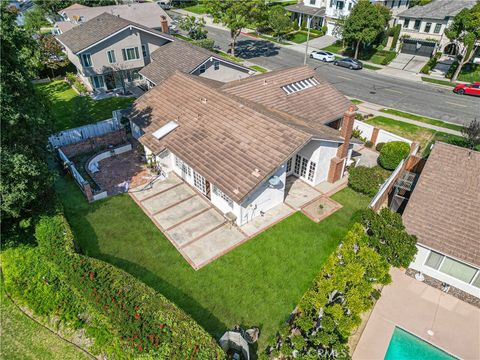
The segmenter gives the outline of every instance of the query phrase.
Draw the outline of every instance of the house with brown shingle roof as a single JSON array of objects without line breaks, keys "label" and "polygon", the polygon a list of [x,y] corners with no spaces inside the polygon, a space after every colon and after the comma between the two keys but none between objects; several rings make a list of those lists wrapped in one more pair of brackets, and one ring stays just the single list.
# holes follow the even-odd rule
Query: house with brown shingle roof
[{"label": "house with brown shingle roof", "polygon": [[[146,154],[167,173],[174,172],[204,195],[215,206],[240,226],[265,213],[284,202],[286,191],[286,177],[292,175],[313,186],[325,181],[334,182],[342,178],[353,147],[350,140],[356,109],[342,94],[321,78],[308,65],[255,76],[250,79],[225,84],[213,80],[178,72],[158,84],[134,102],[130,117],[133,135],[144,146]],[[295,106],[295,102],[301,102],[302,107]],[[320,103],[309,103],[315,98]],[[264,97],[255,95],[263,93]]]},{"label": "house with brown shingle roof", "polygon": [[77,73],[89,90],[106,91],[123,88],[125,84],[141,85],[146,83],[151,87],[172,75],[177,70],[196,75],[217,80],[226,81],[248,77],[252,71],[248,68],[218,56],[212,52],[169,35],[166,18],[163,22],[164,28],[161,32],[109,13],[103,13],[55,37],[62,44],[69,59],[77,67]]},{"label": "house with brown shingle roof", "polygon": [[418,252],[414,261],[410,264],[411,268],[480,298],[480,152],[448,144],[437,142],[429,156],[404,210],[403,215],[403,221],[407,231],[411,234],[416,235],[418,240],[417,246]]}]

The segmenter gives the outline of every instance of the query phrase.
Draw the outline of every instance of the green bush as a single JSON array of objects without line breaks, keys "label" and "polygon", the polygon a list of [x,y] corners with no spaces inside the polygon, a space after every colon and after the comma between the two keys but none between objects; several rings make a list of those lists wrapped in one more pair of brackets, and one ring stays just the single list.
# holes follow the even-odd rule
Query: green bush
[{"label": "green bush", "polygon": [[209,38],[205,38],[205,39],[196,40],[192,41],[192,43],[199,46],[211,51],[213,51],[214,47],[214,40]]},{"label": "green bush", "polygon": [[349,168],[349,172],[348,185],[354,190],[361,193],[374,197],[385,180],[385,176],[383,175],[383,171],[378,167],[369,168],[364,166],[356,166],[358,167]]},{"label": "green bush", "polygon": [[[291,331],[279,335],[275,344],[267,349],[267,356],[276,357],[280,353],[290,359],[294,350],[302,350],[310,355],[304,358],[318,358],[317,349],[322,349],[329,353],[333,352],[337,354],[327,358],[343,359],[349,357],[347,341],[352,332],[361,322],[361,314],[372,307],[375,291],[375,286],[388,284],[391,280],[387,261],[372,248],[368,246],[368,241],[363,228],[360,224],[355,224],[345,237],[335,252],[331,254],[309,290],[304,294],[298,305],[299,312],[291,329],[301,333],[301,337],[291,335]],[[275,347],[282,343],[278,351]],[[306,342],[300,338],[307,338]],[[319,313],[321,320],[319,324]]]},{"label": "green bush", "polygon": [[376,151],[380,152],[383,147],[385,144],[386,143],[381,142],[379,143],[375,146]]},{"label": "green bush", "polygon": [[388,65],[397,55],[397,53],[393,51],[383,51],[382,50],[381,55],[384,55],[384,58],[381,63],[383,65]]},{"label": "green bush", "polygon": [[425,74],[429,74],[432,68],[433,69],[436,65],[438,60],[441,56],[442,54],[441,52],[437,52],[433,57],[431,57],[429,61],[424,65],[420,71],[421,73]]},{"label": "green bush", "polygon": [[401,30],[401,26],[402,25],[398,24],[393,28],[393,38],[391,46],[391,49],[395,51],[398,41]]},{"label": "green bush", "polygon": [[400,141],[390,142],[385,144],[382,148],[378,160],[380,165],[385,169],[390,170],[394,170],[398,165],[401,161],[407,157],[410,151],[410,147],[407,143]]},{"label": "green bush", "polygon": [[128,356],[144,355],[172,359],[200,358],[216,359],[223,358],[224,354],[211,336],[186,314],[163,296],[132,276],[108,263],[75,253],[74,238],[69,226],[62,215],[43,217],[36,229],[36,235],[42,255],[53,262],[71,286],[82,296],[84,300],[107,319],[114,335],[122,340],[122,347]]},{"label": "green bush", "polygon": [[408,267],[417,252],[416,243],[416,237],[407,233],[403,224],[402,218],[400,214],[393,212],[387,208],[383,208],[378,214],[370,209],[365,210],[362,215],[362,222],[367,232],[369,245],[377,250],[377,252],[385,258],[392,266],[399,267]]}]

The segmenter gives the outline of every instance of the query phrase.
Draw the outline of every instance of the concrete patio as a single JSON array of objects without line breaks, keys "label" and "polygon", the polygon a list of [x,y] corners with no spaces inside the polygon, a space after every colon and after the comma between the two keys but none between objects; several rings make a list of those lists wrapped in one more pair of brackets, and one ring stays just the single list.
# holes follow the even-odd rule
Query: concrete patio
[{"label": "concrete patio", "polygon": [[353,355],[353,359],[364,360],[384,359],[391,337],[396,326],[400,327],[405,330],[443,350],[459,358],[466,359],[480,359],[480,309],[406,275],[402,271],[393,268],[391,272],[393,283],[384,288],[381,297],[375,306]]}]

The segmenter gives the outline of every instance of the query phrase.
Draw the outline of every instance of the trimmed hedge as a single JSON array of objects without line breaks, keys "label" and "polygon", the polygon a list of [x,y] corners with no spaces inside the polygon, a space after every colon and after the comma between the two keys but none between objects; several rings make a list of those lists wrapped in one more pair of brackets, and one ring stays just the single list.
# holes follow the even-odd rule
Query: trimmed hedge
[{"label": "trimmed hedge", "polygon": [[76,253],[73,234],[65,218],[61,214],[42,218],[36,228],[36,235],[41,253],[55,265],[72,287],[78,290],[85,300],[108,320],[114,334],[122,340],[122,346],[128,357],[142,354],[167,359],[218,359],[226,357],[224,353],[212,337],[190,317],[163,296],[129,274],[105,262]]},{"label": "trimmed hedge", "polygon": [[393,38],[392,42],[391,47],[392,50],[396,50],[396,48],[399,37],[401,30],[401,26],[402,25],[398,24],[394,27],[393,28]]},{"label": "trimmed hedge", "polygon": [[432,68],[433,69],[436,65],[438,60],[441,56],[442,54],[441,52],[437,52],[433,57],[431,57],[429,61],[424,65],[420,71],[421,73],[425,74],[429,74]]},{"label": "trimmed hedge", "polygon": [[356,166],[358,167],[349,168],[349,172],[348,185],[354,190],[372,197],[376,195],[381,185],[382,185],[386,178],[383,173],[384,171],[379,168],[378,166],[371,168],[363,166]]},{"label": "trimmed hedge", "polygon": [[380,165],[385,169],[390,170],[394,170],[398,165],[401,161],[407,157],[410,151],[410,146],[405,142],[399,141],[390,142],[385,144],[381,149],[380,154],[378,160]]}]

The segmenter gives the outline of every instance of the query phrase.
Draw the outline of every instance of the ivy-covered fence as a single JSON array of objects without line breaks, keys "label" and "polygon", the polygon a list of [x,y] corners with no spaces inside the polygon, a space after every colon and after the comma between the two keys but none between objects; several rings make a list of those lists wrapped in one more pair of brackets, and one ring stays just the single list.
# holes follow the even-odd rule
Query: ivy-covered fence
[{"label": "ivy-covered fence", "polygon": [[126,357],[137,356],[142,354],[163,359],[222,359],[225,355],[214,339],[190,317],[163,296],[125,272],[105,262],[82,255],[75,251],[74,237],[66,220],[61,214],[43,218],[36,227],[36,234],[40,252],[55,265],[64,276],[66,281],[97,311],[103,315],[111,326],[111,330],[121,341]]}]

